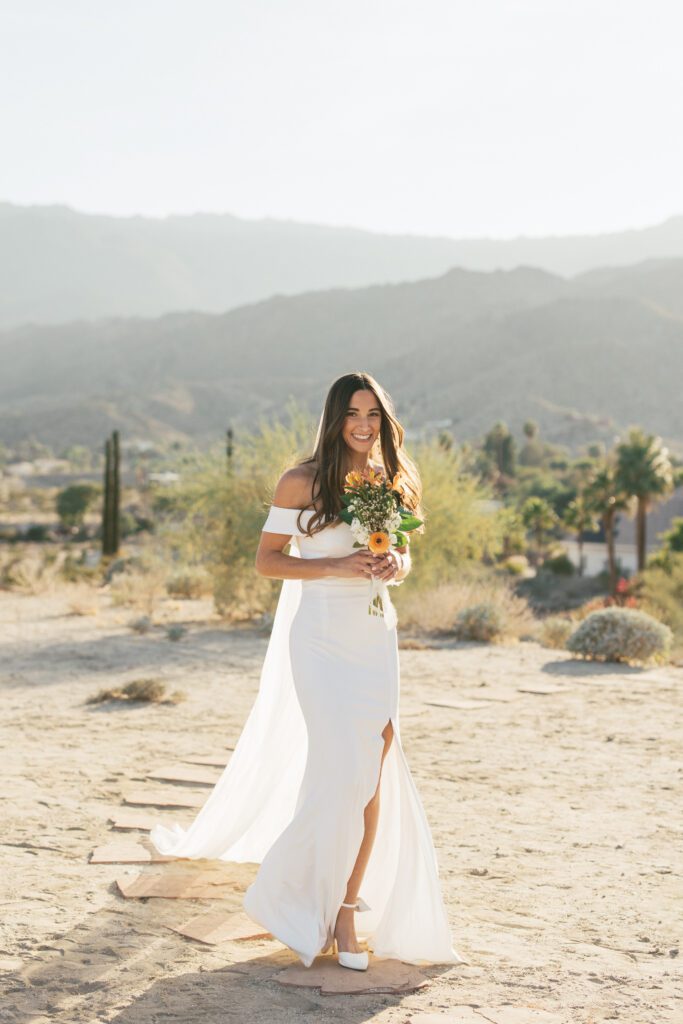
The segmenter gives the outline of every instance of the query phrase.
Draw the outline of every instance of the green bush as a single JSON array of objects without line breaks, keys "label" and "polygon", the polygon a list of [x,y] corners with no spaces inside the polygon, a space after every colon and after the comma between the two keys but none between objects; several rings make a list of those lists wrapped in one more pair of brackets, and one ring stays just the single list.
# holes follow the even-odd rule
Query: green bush
[{"label": "green bush", "polygon": [[652,660],[663,661],[668,658],[672,640],[672,633],[670,628],[644,612],[626,608],[611,607],[591,613],[567,640],[567,650],[587,658],[606,661],[643,663]]},{"label": "green bush", "polygon": [[557,575],[563,575],[568,576],[573,575],[575,569],[573,564],[567,554],[563,552],[545,560],[543,564],[543,569],[547,570]]},{"label": "green bush", "polygon": [[574,630],[576,624],[569,619],[558,616],[552,616],[543,620],[540,624],[538,631],[539,642],[545,647],[556,649],[565,649],[569,638]]},{"label": "green bush", "polygon": [[500,567],[513,576],[521,576],[525,574],[529,568],[529,561],[525,555],[518,554],[510,556],[500,563]]},{"label": "green bush", "polygon": [[502,636],[505,632],[505,617],[501,609],[492,603],[486,602],[465,608],[459,614],[456,620],[456,631],[459,639],[483,642],[489,642]]},{"label": "green bush", "polygon": [[647,569],[639,575],[638,599],[645,610],[667,625],[673,630],[679,645],[683,645],[683,553],[675,551],[666,551],[666,560],[659,564],[650,562]]}]

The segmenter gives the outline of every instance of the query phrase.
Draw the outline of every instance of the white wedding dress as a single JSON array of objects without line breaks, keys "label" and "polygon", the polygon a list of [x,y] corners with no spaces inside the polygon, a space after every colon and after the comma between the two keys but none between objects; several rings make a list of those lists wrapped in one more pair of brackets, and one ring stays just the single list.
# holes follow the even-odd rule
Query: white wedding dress
[{"label": "white wedding dress", "polygon": [[[356,916],[356,929],[376,955],[412,962],[465,963],[452,946],[430,829],[401,745],[398,710],[399,668],[395,612],[385,584],[380,582],[386,616],[368,615],[372,581],[361,578],[328,577],[323,579],[283,581],[256,700],[228,765],[188,830],[156,824],[150,837],[158,852],[182,858],[208,858],[261,864],[256,877],[245,893],[244,908],[252,919],[297,953],[307,967],[330,939],[364,833],[364,809],[377,788],[384,743],[381,732],[391,720],[395,734],[381,772],[379,825],[360,893],[370,909]],[[348,555],[355,551],[350,527],[340,520],[308,538],[295,525],[299,510],[272,506],[262,530],[291,536],[290,555],[305,558]]]}]

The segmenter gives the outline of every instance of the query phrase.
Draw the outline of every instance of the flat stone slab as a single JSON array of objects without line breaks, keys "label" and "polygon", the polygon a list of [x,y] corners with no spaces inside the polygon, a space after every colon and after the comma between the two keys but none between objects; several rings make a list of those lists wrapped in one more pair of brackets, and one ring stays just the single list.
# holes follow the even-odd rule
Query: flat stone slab
[{"label": "flat stone slab", "polygon": [[566,1018],[563,1014],[528,1006],[507,1006],[481,1007],[477,1008],[479,1015],[492,1024],[565,1024]]},{"label": "flat stone slab", "polygon": [[461,1005],[442,1013],[435,1012],[421,1013],[413,1013],[410,1018],[410,1024],[486,1024],[486,1020],[473,1008],[468,1005]]},{"label": "flat stone slab", "polygon": [[169,787],[169,789],[147,790],[140,789],[132,790],[125,794],[123,798],[125,804],[166,807],[201,808],[208,798],[205,792],[194,792],[190,790],[174,790]]},{"label": "flat stone slab", "polygon": [[125,898],[141,898],[154,897],[176,899],[219,899],[233,896],[240,886],[215,872],[208,871],[178,873],[168,872],[150,872],[121,876],[115,879],[117,887]]},{"label": "flat stone slab", "polygon": [[300,963],[293,964],[275,976],[274,980],[285,986],[300,986],[320,989],[321,994],[347,994],[412,992],[429,984],[429,979],[416,966],[392,959],[380,959],[370,956],[368,971],[358,971],[342,967],[338,963],[334,955],[318,956],[308,969]]},{"label": "flat stone slab", "polygon": [[[150,831],[159,821],[159,813],[150,810],[125,807],[114,809],[110,814],[108,820],[112,822],[112,828],[119,830],[124,830],[135,829],[145,831]],[[180,823],[184,828],[190,823]]]},{"label": "flat stone slab", "polygon": [[566,1024],[566,1017],[554,1012],[531,1007],[522,1007],[504,1006],[490,1007],[464,1005],[455,1007],[443,1013],[433,1012],[411,1014],[410,1024]]},{"label": "flat stone slab", "polygon": [[543,685],[537,685],[530,684],[523,686],[518,686],[517,690],[522,693],[527,693],[541,695],[550,695],[560,693],[568,693],[572,692],[569,688],[561,686],[555,686],[551,684]]},{"label": "flat stone slab", "polygon": [[483,689],[481,690],[472,692],[468,691],[463,694],[463,698],[484,702],[492,702],[507,703],[516,699],[516,695],[514,692],[492,691],[488,692]]},{"label": "flat stone slab", "polygon": [[190,756],[183,759],[183,763],[209,766],[213,766],[221,768],[226,768],[229,758],[225,756],[211,756],[207,757],[195,756]]},{"label": "flat stone slab", "polygon": [[214,945],[227,941],[242,941],[272,938],[271,934],[250,919],[246,913],[240,912],[227,913],[224,911],[219,910],[195,916],[179,926],[168,926],[173,930],[182,935],[204,943]]},{"label": "flat stone slab", "polygon": [[210,770],[202,766],[194,766],[180,763],[165,766],[147,773],[149,778],[178,782],[188,782],[196,784],[214,786],[220,777],[220,772]]},{"label": "flat stone slab", "polygon": [[95,848],[88,863],[153,863],[173,861],[177,858],[160,854],[151,845],[147,846],[129,839],[121,839]]},{"label": "flat stone slab", "polygon": [[425,701],[424,703],[430,706],[441,707],[453,709],[464,710],[481,709],[482,704],[480,702],[472,700],[445,700]]}]

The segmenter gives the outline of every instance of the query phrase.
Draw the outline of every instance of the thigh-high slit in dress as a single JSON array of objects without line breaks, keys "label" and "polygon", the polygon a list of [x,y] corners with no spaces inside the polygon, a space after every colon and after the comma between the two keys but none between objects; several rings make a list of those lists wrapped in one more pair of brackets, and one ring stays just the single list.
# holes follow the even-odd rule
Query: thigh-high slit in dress
[{"label": "thigh-high slit in dress", "polygon": [[[398,708],[399,666],[395,612],[385,584],[381,584],[386,615],[368,615],[371,580],[362,578],[327,577],[315,580],[284,580],[255,701],[228,765],[190,827],[155,825],[150,834],[159,853],[182,858],[208,858],[259,863],[259,871],[244,896],[244,909],[252,919],[297,953],[307,967],[329,942],[364,835],[364,811],[381,777],[379,826],[361,888],[362,899],[371,907],[356,917],[357,931],[376,955],[412,962],[456,963],[465,961],[453,948],[430,829],[401,745]],[[291,536],[290,554],[303,558],[338,557],[354,553],[350,527],[339,520],[309,538],[296,527],[299,510],[272,505],[263,530]],[[382,768],[383,730],[391,721],[395,735]]]}]

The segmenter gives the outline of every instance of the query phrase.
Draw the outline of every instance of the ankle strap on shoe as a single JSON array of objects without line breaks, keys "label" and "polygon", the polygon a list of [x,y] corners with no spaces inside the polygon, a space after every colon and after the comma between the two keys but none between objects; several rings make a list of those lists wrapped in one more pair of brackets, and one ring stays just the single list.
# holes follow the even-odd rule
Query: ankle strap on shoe
[{"label": "ankle strap on shoe", "polygon": [[347,903],[343,902],[341,905],[342,907],[355,909],[361,912],[368,911],[372,908],[360,897],[353,903]]}]

